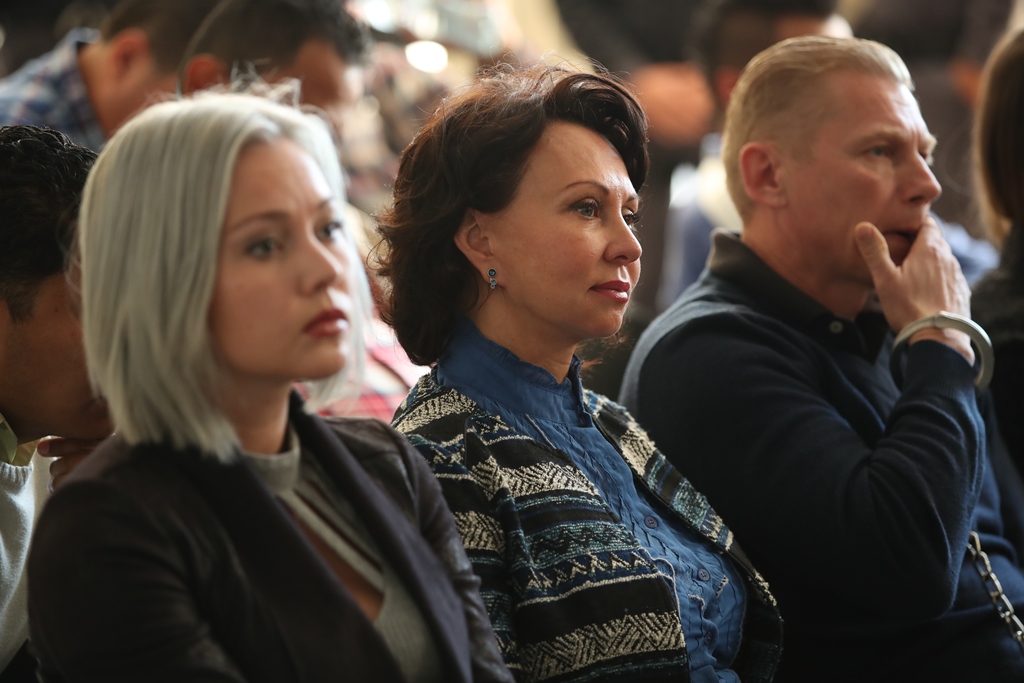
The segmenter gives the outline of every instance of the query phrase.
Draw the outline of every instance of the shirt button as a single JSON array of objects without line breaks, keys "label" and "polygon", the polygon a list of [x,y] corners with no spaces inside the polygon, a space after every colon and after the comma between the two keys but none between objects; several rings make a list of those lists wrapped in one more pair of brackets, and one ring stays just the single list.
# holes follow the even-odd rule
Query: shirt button
[{"label": "shirt button", "polygon": [[659,526],[659,521],[655,517],[651,516],[647,516],[644,520],[644,524],[649,528],[654,529]]},{"label": "shirt button", "polygon": [[708,632],[704,637],[704,641],[708,646],[712,646],[715,641],[715,637],[712,632]]},{"label": "shirt button", "polygon": [[844,328],[843,323],[837,320],[833,320],[829,325],[829,331],[834,334],[838,334],[842,332]]},{"label": "shirt button", "polygon": [[708,581],[711,577],[710,572],[704,568],[700,568],[697,574],[699,581]]}]

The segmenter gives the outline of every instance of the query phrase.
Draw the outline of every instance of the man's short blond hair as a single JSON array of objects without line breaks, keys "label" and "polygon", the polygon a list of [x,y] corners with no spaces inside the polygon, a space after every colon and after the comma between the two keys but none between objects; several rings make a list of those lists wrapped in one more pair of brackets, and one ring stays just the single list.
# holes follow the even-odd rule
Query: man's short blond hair
[{"label": "man's short blond hair", "polygon": [[896,52],[877,42],[854,38],[837,38],[822,36],[803,36],[780,42],[757,55],[745,68],[731,95],[724,126],[722,156],[726,171],[729,192],[741,216],[746,219],[753,204],[745,190],[739,167],[739,154],[744,145],[752,141],[774,142],[790,153],[799,153],[807,149],[821,123],[831,110],[829,97],[823,94],[821,76],[839,71],[855,72],[890,79],[913,90],[913,85],[908,69]]}]

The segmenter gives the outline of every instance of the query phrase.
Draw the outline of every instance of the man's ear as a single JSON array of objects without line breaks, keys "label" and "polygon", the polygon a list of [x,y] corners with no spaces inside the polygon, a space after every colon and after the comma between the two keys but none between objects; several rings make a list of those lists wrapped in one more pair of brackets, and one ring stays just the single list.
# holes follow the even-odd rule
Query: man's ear
[{"label": "man's ear", "polygon": [[483,277],[490,268],[494,267],[494,256],[490,239],[485,228],[481,223],[481,213],[471,208],[466,210],[462,221],[454,236],[454,240],[457,247]]},{"label": "man's ear", "polygon": [[739,155],[739,168],[746,193],[755,203],[778,209],[785,205],[787,199],[781,169],[782,157],[777,147],[771,143],[754,141],[748,143],[741,148]]},{"label": "man's ear", "polygon": [[201,54],[191,58],[182,71],[181,93],[187,94],[213,86],[226,83],[229,77],[227,68],[222,61],[209,54]]},{"label": "man's ear", "polygon": [[125,80],[135,75],[140,67],[144,68],[144,74],[148,77],[154,68],[149,38],[143,29],[129,28],[118,33],[110,39],[108,52],[110,71],[115,80]]}]

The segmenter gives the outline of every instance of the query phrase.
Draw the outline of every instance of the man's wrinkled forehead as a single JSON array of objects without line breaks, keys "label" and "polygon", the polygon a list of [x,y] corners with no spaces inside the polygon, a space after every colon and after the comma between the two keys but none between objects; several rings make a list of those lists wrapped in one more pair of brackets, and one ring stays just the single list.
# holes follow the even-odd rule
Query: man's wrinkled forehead
[{"label": "man's wrinkled forehead", "polygon": [[[818,137],[823,126],[841,115],[851,106],[853,96],[849,87],[852,78],[880,86],[875,92],[894,102],[898,99],[899,106],[910,106],[913,110],[913,116],[923,124],[916,99],[908,87],[896,79],[875,73],[844,68],[808,76],[799,86],[793,89],[789,111],[773,119],[773,130],[765,132],[794,154],[808,153]],[[886,132],[895,135],[900,132],[894,122],[882,120],[875,121],[859,120],[859,124],[877,129],[879,134]],[[930,142],[929,152],[934,146],[935,138],[928,133],[925,126],[924,130]]]}]

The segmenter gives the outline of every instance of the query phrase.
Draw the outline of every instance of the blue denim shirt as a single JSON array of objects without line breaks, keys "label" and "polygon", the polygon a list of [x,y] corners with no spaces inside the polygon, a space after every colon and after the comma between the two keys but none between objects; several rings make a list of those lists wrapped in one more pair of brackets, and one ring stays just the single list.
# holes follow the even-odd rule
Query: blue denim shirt
[{"label": "blue denim shirt", "polygon": [[574,357],[567,379],[559,384],[547,370],[519,360],[513,353],[483,337],[470,320],[462,318],[437,367],[438,383],[458,390],[490,413],[500,415],[509,425],[534,439],[566,453],[595,486],[615,515],[629,528],[655,561],[676,593],[694,683],[739,682],[737,675],[728,668],[736,656],[740,644],[746,595],[742,576],[727,558],[715,552],[705,540],[684,525],[641,484],[613,445],[599,431],[585,407],[579,373],[581,362]]}]

